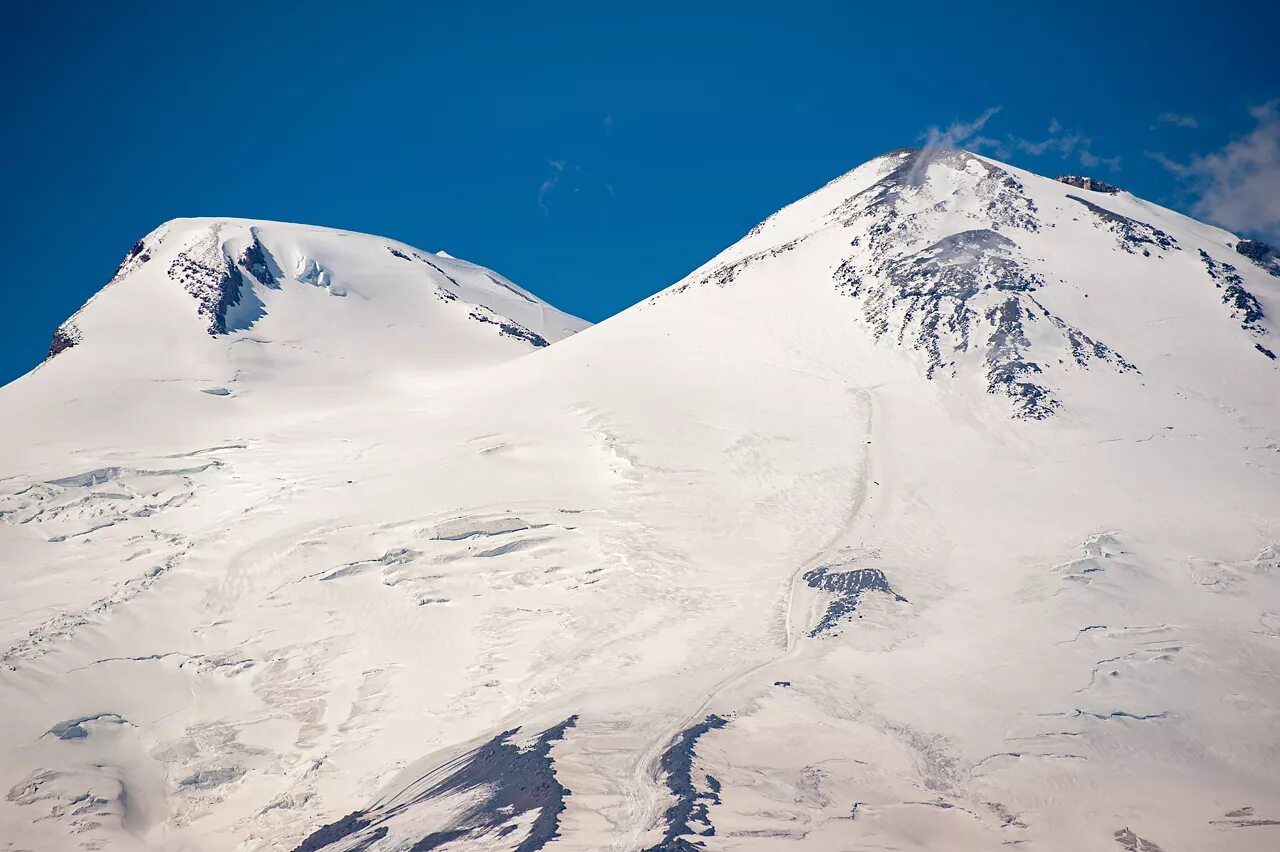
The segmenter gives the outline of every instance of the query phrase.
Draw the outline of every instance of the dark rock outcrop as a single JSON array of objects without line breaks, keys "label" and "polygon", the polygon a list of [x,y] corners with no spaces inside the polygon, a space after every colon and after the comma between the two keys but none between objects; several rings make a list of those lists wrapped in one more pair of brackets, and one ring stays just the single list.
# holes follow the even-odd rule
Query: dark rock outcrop
[{"label": "dark rock outcrop", "polygon": [[[256,238],[237,260],[228,255],[228,247],[222,242],[219,225],[215,224],[208,232],[179,252],[169,266],[167,274],[197,300],[197,313],[206,319],[208,334],[215,336],[251,326],[265,311],[252,286],[254,281],[273,289],[279,286],[269,256]],[[241,307],[230,321],[229,310]]]},{"label": "dark rock outcrop", "polygon": [[497,326],[500,335],[524,341],[537,348],[542,348],[550,345],[548,341],[540,335],[511,320],[505,319],[481,306],[477,309],[473,309],[469,315],[471,319],[483,323]]},{"label": "dark rock outcrop", "polygon": [[1260,303],[1254,295],[1245,288],[1243,279],[1233,265],[1216,261],[1202,248],[1199,253],[1209,275],[1219,289],[1223,290],[1222,301],[1230,309],[1232,316],[1240,322],[1243,329],[1261,337],[1266,334],[1266,329],[1261,323],[1265,315]]},{"label": "dark rock outcrop", "polygon": [[300,845],[295,848],[294,852],[315,852],[367,827],[370,823],[363,811],[354,811],[336,822],[325,825],[307,837]]},{"label": "dark rock outcrop", "polygon": [[197,300],[197,312],[208,320],[208,332],[211,336],[227,333],[226,313],[229,308],[239,302],[244,279],[230,259],[220,252],[213,258],[196,256],[184,250],[171,262],[168,273],[171,278],[181,284],[187,292]]},{"label": "dark rock outcrop", "polygon": [[881,570],[872,568],[856,569],[848,571],[833,571],[830,566],[823,566],[804,573],[803,578],[810,587],[835,595],[822,618],[808,635],[814,637],[832,628],[854,611],[861,596],[868,591],[880,592],[894,597],[896,601],[906,603],[907,599],[892,588]]},{"label": "dark rock outcrop", "polygon": [[693,776],[693,766],[698,740],[709,731],[725,727],[729,723],[723,718],[713,714],[701,722],[681,732],[661,757],[660,764],[669,790],[677,800],[665,813],[666,830],[661,841],[644,852],[696,852],[702,845],[685,839],[687,835],[715,836],[715,829],[710,820],[709,805],[720,803],[721,783],[711,775],[705,775],[705,791],[699,790]]},{"label": "dark rock outcrop", "polygon": [[[983,351],[988,393],[1005,395],[1014,401],[1018,417],[1040,420],[1051,415],[1061,404],[1039,378],[1043,367],[1030,357],[1032,346],[1027,330],[1040,321],[1049,322],[1076,365],[1086,368],[1093,358],[1111,364],[1122,372],[1136,369],[1111,348],[1047,310],[1033,294],[1045,284],[1041,276],[1031,271],[1013,240],[991,229],[978,229],[956,233],[916,251],[885,253],[885,260],[871,266],[855,255],[835,270],[838,291],[859,300],[864,316],[877,339],[888,337],[926,354],[925,375],[931,379],[943,372],[955,374],[956,355],[976,349]],[[1002,296],[991,305],[992,295]]]},{"label": "dark rock outcrop", "polygon": [[46,355],[44,360],[47,361],[64,351],[73,347],[81,341],[81,334],[79,330],[72,322],[68,321],[59,326],[54,332]]},{"label": "dark rock outcrop", "polygon": [[1114,194],[1122,191],[1119,187],[1085,176],[1065,175],[1056,177],[1055,180],[1061,183],[1081,189],[1108,194]]},{"label": "dark rock outcrop", "polygon": [[139,239],[130,249],[117,267],[113,277],[114,278],[118,277],[125,272],[149,260],[150,256],[145,243],[144,239]]},{"label": "dark rock outcrop", "polygon": [[538,734],[532,743],[522,748],[513,740],[520,729],[506,731],[460,757],[424,775],[400,793],[366,810],[353,812],[337,822],[322,827],[303,841],[293,852],[313,852],[354,835],[355,848],[363,849],[388,833],[387,823],[421,803],[455,800],[461,805],[447,824],[423,836],[410,848],[416,852],[425,852],[449,842],[493,836],[505,837],[517,830],[516,820],[523,814],[536,811],[526,837],[512,848],[517,852],[536,852],[559,835],[559,819],[570,791],[558,782],[550,755],[551,743],[562,740],[567,730],[576,725],[577,715]]},{"label": "dark rock outcrop", "polygon": [[1139,836],[1129,828],[1125,827],[1114,832],[1113,836],[1116,843],[1120,845],[1127,852],[1162,852],[1161,847],[1155,843]]},{"label": "dark rock outcrop", "polygon": [[1181,250],[1176,241],[1172,236],[1149,224],[1114,212],[1085,199],[1068,194],[1068,198],[1081,204],[1097,217],[1099,221],[1115,235],[1121,248],[1128,253],[1140,253],[1149,256],[1148,246],[1164,250]]},{"label": "dark rock outcrop", "polygon": [[239,264],[260,283],[271,289],[279,289],[280,285],[271,265],[266,251],[255,235],[253,241],[240,256]]},{"label": "dark rock outcrop", "polygon": [[1280,277],[1280,250],[1270,244],[1256,240],[1246,239],[1238,242],[1235,247],[1236,251],[1273,276]]},{"label": "dark rock outcrop", "polygon": [[[876,183],[841,203],[831,212],[834,222],[866,230],[851,243],[859,249],[837,268],[835,278],[838,291],[855,299],[875,336],[924,353],[925,376],[957,375],[960,355],[975,350],[982,352],[988,392],[1011,398],[1018,418],[1047,419],[1061,405],[1043,377],[1045,363],[1063,363],[1065,353],[1080,368],[1097,358],[1122,372],[1137,369],[1120,355],[1044,307],[1034,295],[1045,283],[1010,235],[1016,231],[1038,232],[1042,227],[1036,205],[1015,175],[981,158],[962,151],[943,149],[908,149],[884,155],[894,159],[892,169]],[[921,247],[919,236],[933,216],[955,209],[971,210],[975,203],[988,227],[960,231]],[[958,187],[944,180],[935,191],[932,181],[949,171],[963,175]],[[1058,339],[1028,333],[1037,323],[1051,325]],[[933,205],[919,203],[933,195]],[[1033,353],[1032,338],[1040,339]]]}]

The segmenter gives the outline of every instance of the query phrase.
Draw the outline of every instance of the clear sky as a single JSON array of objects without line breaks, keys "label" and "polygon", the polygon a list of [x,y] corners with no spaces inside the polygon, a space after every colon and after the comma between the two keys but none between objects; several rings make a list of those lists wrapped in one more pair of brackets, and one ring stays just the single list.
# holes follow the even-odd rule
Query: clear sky
[{"label": "clear sky", "polygon": [[0,383],[15,378],[42,359],[52,329],[102,286],[132,242],[168,218],[197,215],[278,219],[377,233],[487,265],[570,312],[598,321],[681,277],[773,211],[884,150],[920,143],[931,128],[959,144],[1045,174],[1087,173],[1118,184],[1142,196],[1274,241],[1280,236],[1279,12],[1275,2],[1074,2],[1055,10],[1035,3],[703,3],[561,4],[337,2],[7,3],[2,45],[4,107],[0,306]]}]

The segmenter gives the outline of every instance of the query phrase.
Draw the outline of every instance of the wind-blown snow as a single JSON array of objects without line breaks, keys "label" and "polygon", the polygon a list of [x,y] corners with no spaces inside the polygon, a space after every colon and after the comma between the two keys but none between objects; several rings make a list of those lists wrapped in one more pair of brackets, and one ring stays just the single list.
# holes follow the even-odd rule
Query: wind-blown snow
[{"label": "wind-blown snow", "polygon": [[416,849],[990,849],[1020,842],[1041,850],[1272,849],[1280,836],[1280,749],[1274,737],[1280,682],[1280,367],[1274,358],[1280,283],[1234,236],[1132,197],[1052,181],[960,151],[898,151],[871,161],[774,215],[709,263],[647,302],[588,330],[487,269],[375,237],[235,220],[175,221],[140,242],[113,283],[72,319],[74,342],[0,394],[0,548],[7,592],[0,604],[0,695],[8,717],[0,742],[0,832],[18,848],[403,850]]}]

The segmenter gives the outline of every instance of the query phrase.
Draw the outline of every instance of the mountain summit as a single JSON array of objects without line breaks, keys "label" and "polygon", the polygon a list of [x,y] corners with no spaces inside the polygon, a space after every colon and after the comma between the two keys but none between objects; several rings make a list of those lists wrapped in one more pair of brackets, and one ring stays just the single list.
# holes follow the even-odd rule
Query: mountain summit
[{"label": "mountain summit", "polygon": [[809,269],[828,268],[830,276],[805,276],[805,284],[847,296],[845,314],[881,344],[894,346],[927,377],[949,385],[964,375],[982,380],[988,392],[1008,398],[1016,416],[1037,419],[1052,415],[1085,371],[1128,374],[1134,386],[1176,347],[1222,363],[1218,369],[1275,376],[1258,358],[1275,361],[1276,307],[1264,311],[1260,296],[1274,304],[1280,283],[1256,244],[1156,207],[1112,186],[1081,177],[1059,178],[1057,183],[966,152],[946,149],[908,149],[884,154],[769,218],[729,250],[674,289],[732,285],[742,274],[784,265],[783,256],[799,255]]},{"label": "mountain summit", "polygon": [[145,370],[176,361],[188,369],[203,359],[236,362],[238,349],[253,348],[278,358],[284,348],[305,349],[315,366],[367,369],[442,369],[452,366],[498,362],[570,335],[588,325],[553,308],[496,273],[442,253],[432,254],[386,238],[309,226],[235,219],[180,219],[163,224],[131,247],[108,285],[53,333],[48,359],[82,346],[84,361],[131,361]]},{"label": "mountain summit", "polygon": [[681,281],[591,329],[485,269],[372,236],[236,220],[178,220],[139,242],[108,287],[58,331],[50,361],[0,392],[0,568],[0,699],[10,712],[0,739],[0,834],[27,848],[410,852],[414,850],[991,849],[1023,844],[1044,850],[1272,849],[1280,826],[1274,715],[1280,654],[1280,290],[1275,251],[1086,178],[1046,179],[968,152],[929,148],[887,152],[785,208]]}]

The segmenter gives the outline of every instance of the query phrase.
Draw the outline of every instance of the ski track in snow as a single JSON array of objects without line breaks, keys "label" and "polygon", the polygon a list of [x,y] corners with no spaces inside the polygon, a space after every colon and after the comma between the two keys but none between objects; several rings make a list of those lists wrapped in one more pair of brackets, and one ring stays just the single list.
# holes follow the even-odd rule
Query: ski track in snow
[{"label": "ski track in snow", "polygon": [[[620,850],[640,848],[642,835],[656,825],[666,800],[665,780],[660,771],[660,757],[680,732],[708,717],[717,707],[719,697],[757,674],[774,666],[791,655],[809,628],[807,624],[792,624],[797,590],[804,572],[821,565],[833,557],[840,544],[851,539],[867,496],[867,482],[871,461],[869,451],[863,462],[856,492],[850,500],[850,507],[842,525],[822,547],[791,573],[785,585],[785,594],[779,607],[782,624],[780,653],[738,672],[730,674],[705,694],[697,708],[653,741],[638,760],[634,772],[635,786],[643,792],[633,798],[633,809],[639,813],[630,829],[620,827],[626,834],[610,845],[609,849]],[[860,403],[866,412],[865,434],[873,434],[873,403],[871,393],[861,388],[857,393]]]}]

